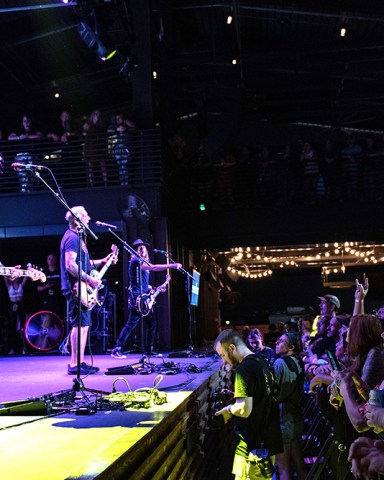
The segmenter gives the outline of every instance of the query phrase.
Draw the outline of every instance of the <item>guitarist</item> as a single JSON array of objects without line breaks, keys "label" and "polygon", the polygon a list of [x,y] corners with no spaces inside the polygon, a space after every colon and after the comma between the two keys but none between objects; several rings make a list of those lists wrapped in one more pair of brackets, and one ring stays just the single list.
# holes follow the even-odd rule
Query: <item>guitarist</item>
[{"label": "guitarist", "polygon": [[[179,263],[155,264],[150,264],[148,250],[149,244],[141,239],[138,239],[133,242],[133,246],[138,254],[143,258],[149,262],[149,264],[140,261],[138,256],[132,255],[129,265],[129,271],[130,287],[128,319],[121,332],[111,353],[114,358],[127,358],[122,351],[129,337],[141,319],[141,315],[137,308],[137,297],[143,293],[149,293],[152,289],[149,283],[150,272],[158,272],[170,269],[179,269],[183,266]],[[155,317],[152,310],[149,314],[143,317],[146,322],[147,328],[147,332],[145,346],[147,354],[152,355],[157,355],[154,351],[154,345],[156,329]]]},{"label": "guitarist", "polygon": [[[78,319],[80,314],[81,329],[80,330],[80,374],[85,375],[94,374],[100,369],[84,363],[84,355],[91,319],[90,311],[82,308],[79,313],[78,304],[78,299],[73,292],[73,286],[78,278],[78,258],[79,236],[77,231],[79,226],[77,220],[74,215],[79,218],[82,223],[88,226],[90,217],[83,206],[76,206],[66,213],[65,219],[69,222],[69,226],[62,238],[60,248],[61,288],[64,295],[67,301],[68,308],[67,315],[69,324],[71,328],[70,336],[71,352],[71,357],[67,373],[74,376],[77,372]],[[117,263],[117,258],[112,252],[104,258],[99,260],[90,260],[87,248],[82,240],[81,248],[83,253],[82,258],[82,262],[81,281],[85,282],[93,288],[98,288],[101,284],[101,280],[97,277],[93,277],[89,275],[92,269],[107,263],[111,256],[113,259],[113,263]]]}]

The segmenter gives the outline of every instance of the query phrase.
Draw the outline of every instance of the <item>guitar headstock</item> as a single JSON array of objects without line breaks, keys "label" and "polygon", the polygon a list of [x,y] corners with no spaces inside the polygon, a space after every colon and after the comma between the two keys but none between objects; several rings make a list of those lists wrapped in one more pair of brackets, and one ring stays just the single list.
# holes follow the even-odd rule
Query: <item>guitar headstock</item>
[{"label": "guitar headstock", "polygon": [[169,283],[171,281],[171,277],[170,274],[166,274],[166,283]]},{"label": "guitar headstock", "polygon": [[119,247],[118,249],[117,245],[113,244],[112,243],[111,250],[113,254],[113,255],[117,256],[119,252]]},{"label": "guitar headstock", "polygon": [[34,268],[29,264],[27,267],[29,279],[30,277],[32,281],[36,281],[39,280],[44,283],[45,281],[46,283],[46,275],[42,271],[37,269],[36,267]]}]

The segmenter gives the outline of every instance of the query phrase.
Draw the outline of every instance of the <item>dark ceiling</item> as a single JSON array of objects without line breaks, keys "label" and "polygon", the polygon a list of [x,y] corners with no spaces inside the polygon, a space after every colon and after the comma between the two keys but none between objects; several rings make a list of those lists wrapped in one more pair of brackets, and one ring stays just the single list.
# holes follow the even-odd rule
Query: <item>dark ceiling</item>
[{"label": "dark ceiling", "polygon": [[[50,116],[64,106],[71,108],[75,114],[88,113],[92,108],[112,109],[119,105],[128,108],[132,101],[132,83],[135,77],[135,69],[125,68],[137,49],[138,9],[145,3],[151,13],[152,43],[151,70],[161,70],[166,62],[165,76],[172,87],[174,115],[179,116],[197,111],[206,115],[219,115],[236,105],[237,113],[249,113],[271,123],[301,122],[330,125],[335,128],[382,129],[384,97],[384,3],[380,1],[350,1],[276,0],[263,1],[240,0],[203,2],[198,0],[153,1],[137,0],[80,0],[64,7],[60,0],[2,0],[0,10],[0,32],[1,124],[7,124],[25,109],[37,116]],[[95,18],[99,32],[106,44],[118,48],[118,53],[110,61],[102,62],[80,37],[77,28],[80,20],[94,25]],[[348,30],[342,39],[339,33],[342,25]],[[62,94],[58,101],[52,97],[57,89]],[[140,66],[151,60],[138,58]],[[232,24],[226,24],[229,13],[233,18]]]}]

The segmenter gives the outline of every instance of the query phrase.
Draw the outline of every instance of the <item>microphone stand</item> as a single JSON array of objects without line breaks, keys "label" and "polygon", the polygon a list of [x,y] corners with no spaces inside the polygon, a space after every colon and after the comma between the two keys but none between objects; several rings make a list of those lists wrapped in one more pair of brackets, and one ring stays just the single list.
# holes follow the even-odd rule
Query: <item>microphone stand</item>
[{"label": "microphone stand", "polygon": [[[52,172],[49,168],[44,166],[43,168],[49,171],[58,189],[59,193],[54,191],[52,187],[41,177],[40,173],[36,170],[33,172],[36,178],[40,180],[68,212],[70,211],[79,224],[79,228],[77,229],[78,237],[78,270],[77,275],[78,289],[78,311],[77,334],[77,366],[76,377],[73,381],[74,384],[72,388],[72,392],[81,392],[83,397],[86,398],[84,384],[80,374],[80,359],[81,337],[81,311],[82,307],[81,300],[81,291],[82,253],[81,244],[84,235],[84,243],[87,232],[89,233],[94,240],[98,239],[94,232],[86,225],[82,222],[80,218],[74,214],[72,210],[69,206],[62,193]],[[109,392],[101,391],[102,390],[87,389],[87,391],[97,394],[109,394]]]},{"label": "microphone stand", "polygon": [[[185,286],[187,297],[188,320],[189,332],[189,344],[188,348],[185,353],[186,357],[198,356],[194,351],[193,341],[194,333],[194,326],[192,317],[191,304],[191,283],[193,280],[193,276],[187,271],[182,267],[178,270],[186,276],[185,282]],[[165,252],[164,253],[168,258],[169,262],[176,263],[172,258],[171,253]]]},{"label": "microphone stand", "polygon": [[[142,312],[140,310],[140,320],[141,342],[141,359],[135,364],[127,365],[120,367],[108,368],[109,375],[113,373],[116,374],[123,373],[126,369],[130,372],[132,371],[140,373],[141,370],[147,372],[149,366],[151,373],[155,371],[155,366],[149,362],[146,361],[147,357],[144,351],[144,317]],[[109,227],[106,229],[119,240],[122,244],[124,249],[139,259],[139,284],[140,296],[142,293],[142,278],[141,265],[144,263],[149,266],[151,262],[149,262],[140,255],[139,255],[137,251],[126,242]],[[133,307],[131,304],[130,306],[131,310]]]}]

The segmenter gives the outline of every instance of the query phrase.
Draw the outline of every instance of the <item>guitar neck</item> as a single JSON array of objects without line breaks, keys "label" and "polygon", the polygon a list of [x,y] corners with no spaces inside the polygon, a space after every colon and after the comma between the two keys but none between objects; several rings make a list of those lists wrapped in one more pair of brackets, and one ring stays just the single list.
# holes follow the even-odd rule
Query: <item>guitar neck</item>
[{"label": "guitar neck", "polygon": [[102,279],[106,272],[110,266],[112,262],[112,258],[110,258],[107,262],[102,268],[99,272],[98,274],[98,278],[101,279]]},{"label": "guitar neck", "polygon": [[152,295],[152,299],[154,299],[159,295],[157,294],[161,293],[163,288],[166,287],[170,280],[165,280],[167,281],[163,283],[163,284],[156,288],[156,290]]},{"label": "guitar neck", "polygon": [[[0,276],[11,276],[15,270],[16,269],[14,269],[10,267],[0,267]],[[28,270],[17,269],[18,276],[25,277],[31,277],[31,272]]]}]

